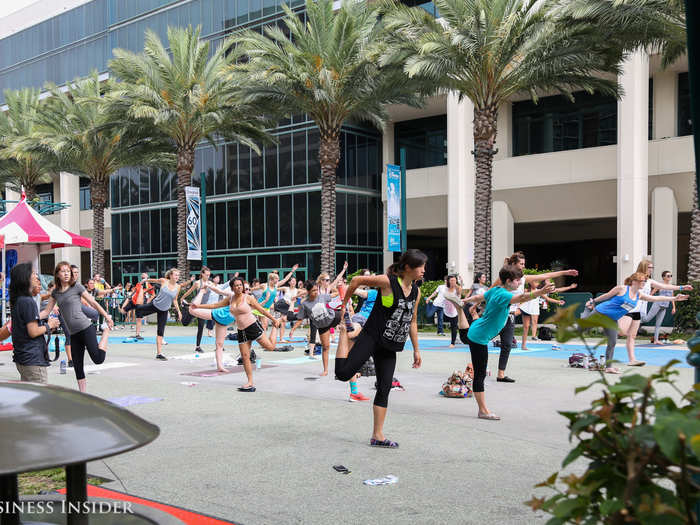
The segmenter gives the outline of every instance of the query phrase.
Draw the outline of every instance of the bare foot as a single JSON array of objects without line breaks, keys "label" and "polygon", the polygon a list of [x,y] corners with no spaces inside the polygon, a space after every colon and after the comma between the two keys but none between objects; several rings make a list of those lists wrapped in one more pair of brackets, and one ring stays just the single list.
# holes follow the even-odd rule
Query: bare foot
[{"label": "bare foot", "polygon": [[326,376],[328,375],[328,371],[326,370],[319,374],[319,376]]},{"label": "bare foot", "polygon": [[225,368],[221,367],[218,367],[217,370],[218,372],[227,373],[229,372],[229,370]]},{"label": "bare foot", "polygon": [[101,350],[106,352],[108,341],[110,331],[109,327],[105,326],[102,333],[102,336],[99,343],[98,344],[98,348]]},{"label": "bare foot", "polygon": [[451,344],[450,343],[449,348],[455,348],[455,344]]},{"label": "bare foot", "polygon": [[528,350],[530,349],[524,346],[523,347],[522,345],[521,350]]}]

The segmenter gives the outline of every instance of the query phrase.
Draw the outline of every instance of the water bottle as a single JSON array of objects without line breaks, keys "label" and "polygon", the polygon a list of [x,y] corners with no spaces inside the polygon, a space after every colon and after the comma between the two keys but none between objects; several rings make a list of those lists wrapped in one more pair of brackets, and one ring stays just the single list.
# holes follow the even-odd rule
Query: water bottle
[{"label": "water bottle", "polygon": [[66,375],[64,374],[68,373],[66,372],[67,364],[65,359],[64,359],[60,361],[60,374]]}]

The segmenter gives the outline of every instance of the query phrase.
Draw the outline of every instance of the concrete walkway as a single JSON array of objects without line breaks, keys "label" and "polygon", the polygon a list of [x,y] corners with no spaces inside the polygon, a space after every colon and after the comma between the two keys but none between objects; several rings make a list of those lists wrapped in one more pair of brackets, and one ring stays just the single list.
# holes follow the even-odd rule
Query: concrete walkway
[{"label": "concrete walkway", "polygon": [[[154,344],[119,344],[128,331],[115,331],[106,364],[87,374],[89,393],[108,399],[139,395],[160,400],[128,407],[134,412],[160,426],[161,436],[147,447],[101,462],[90,463],[88,473],[116,480],[104,486],[244,524],[325,524],[329,523],[386,524],[531,524],[547,522],[548,516],[534,513],[522,503],[536,493],[532,486],[555,472],[570,448],[565,421],[556,410],[584,408],[600,390],[574,396],[574,388],[596,379],[593,373],[565,367],[565,359],[512,355],[507,373],[518,381],[513,384],[496,383],[497,353],[490,356],[491,377],[487,378],[487,403],[504,420],[497,422],[478,420],[474,399],[445,399],[438,395],[442,383],[455,368],[463,369],[470,356],[464,348],[424,351],[422,369],[413,370],[411,351],[400,354],[396,375],[407,390],[392,392],[385,429],[387,437],[401,443],[398,450],[379,450],[368,447],[372,424],[371,403],[349,403],[347,384],[336,381],[329,377],[317,379],[321,362],[304,359],[302,346],[289,353],[257,352],[267,366],[255,372],[256,394],[237,393],[236,388],[246,382],[241,372],[213,377],[195,377],[182,374],[213,369],[213,339],[205,339],[203,347],[211,352],[197,358],[193,356],[194,329],[168,326],[166,333],[168,362],[155,361]],[[0,379],[18,379],[9,351],[0,353]],[[74,374],[60,375],[57,363],[49,371],[49,383],[76,388]],[[398,484],[375,487],[362,485],[363,479],[398,475]],[[421,344],[430,349],[446,345],[445,338],[421,337]],[[687,390],[692,383],[692,369],[681,368],[680,387]],[[361,378],[360,390],[372,398],[374,378]],[[225,356],[232,363],[238,355],[237,344],[227,341]],[[338,463],[346,466],[352,474],[339,474],[331,468]],[[648,366],[632,372],[649,373],[657,368]],[[149,326],[144,335],[153,337],[155,327]]]}]

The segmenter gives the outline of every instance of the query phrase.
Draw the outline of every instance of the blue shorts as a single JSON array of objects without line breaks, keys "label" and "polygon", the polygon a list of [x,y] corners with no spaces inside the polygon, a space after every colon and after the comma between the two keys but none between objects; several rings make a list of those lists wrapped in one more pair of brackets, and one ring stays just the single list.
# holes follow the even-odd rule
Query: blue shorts
[{"label": "blue shorts", "polygon": [[224,306],[212,310],[212,319],[217,323],[221,325],[226,326],[234,322],[235,320],[234,316],[231,314],[229,306]]}]

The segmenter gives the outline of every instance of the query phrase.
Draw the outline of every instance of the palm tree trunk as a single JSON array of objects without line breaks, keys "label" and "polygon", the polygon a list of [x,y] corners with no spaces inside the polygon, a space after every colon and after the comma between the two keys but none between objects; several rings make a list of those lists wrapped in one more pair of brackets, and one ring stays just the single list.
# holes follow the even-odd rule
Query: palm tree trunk
[{"label": "palm tree trunk", "polygon": [[90,276],[99,273],[104,276],[105,272],[104,249],[104,215],[105,205],[107,201],[108,187],[104,176],[100,176],[91,179],[90,185],[91,197],[91,202],[93,213],[93,267]]},{"label": "palm tree trunk", "polygon": [[180,272],[181,280],[189,278],[189,263],[187,259],[187,212],[185,192],[185,187],[190,184],[192,171],[194,166],[195,154],[194,147],[186,146],[178,148],[177,154],[177,166],[176,170],[177,178],[177,268]]},{"label": "palm tree trunk", "polygon": [[474,254],[474,270],[486,273],[487,281],[491,281],[491,247],[492,225],[492,167],[494,152],[493,145],[495,141],[497,132],[497,106],[479,108],[475,106],[474,113],[474,152],[476,167],[475,185]]},{"label": "palm tree trunk", "polygon": [[700,209],[698,205],[698,192],[697,179],[694,177],[694,184],[693,207],[691,216],[689,250],[688,271],[687,281],[700,280]]},{"label": "palm tree trunk", "polygon": [[336,171],[340,156],[340,129],[326,131],[321,129],[320,136],[319,158],[321,170],[321,272],[326,272],[331,276],[335,275],[335,252],[336,230]]}]

